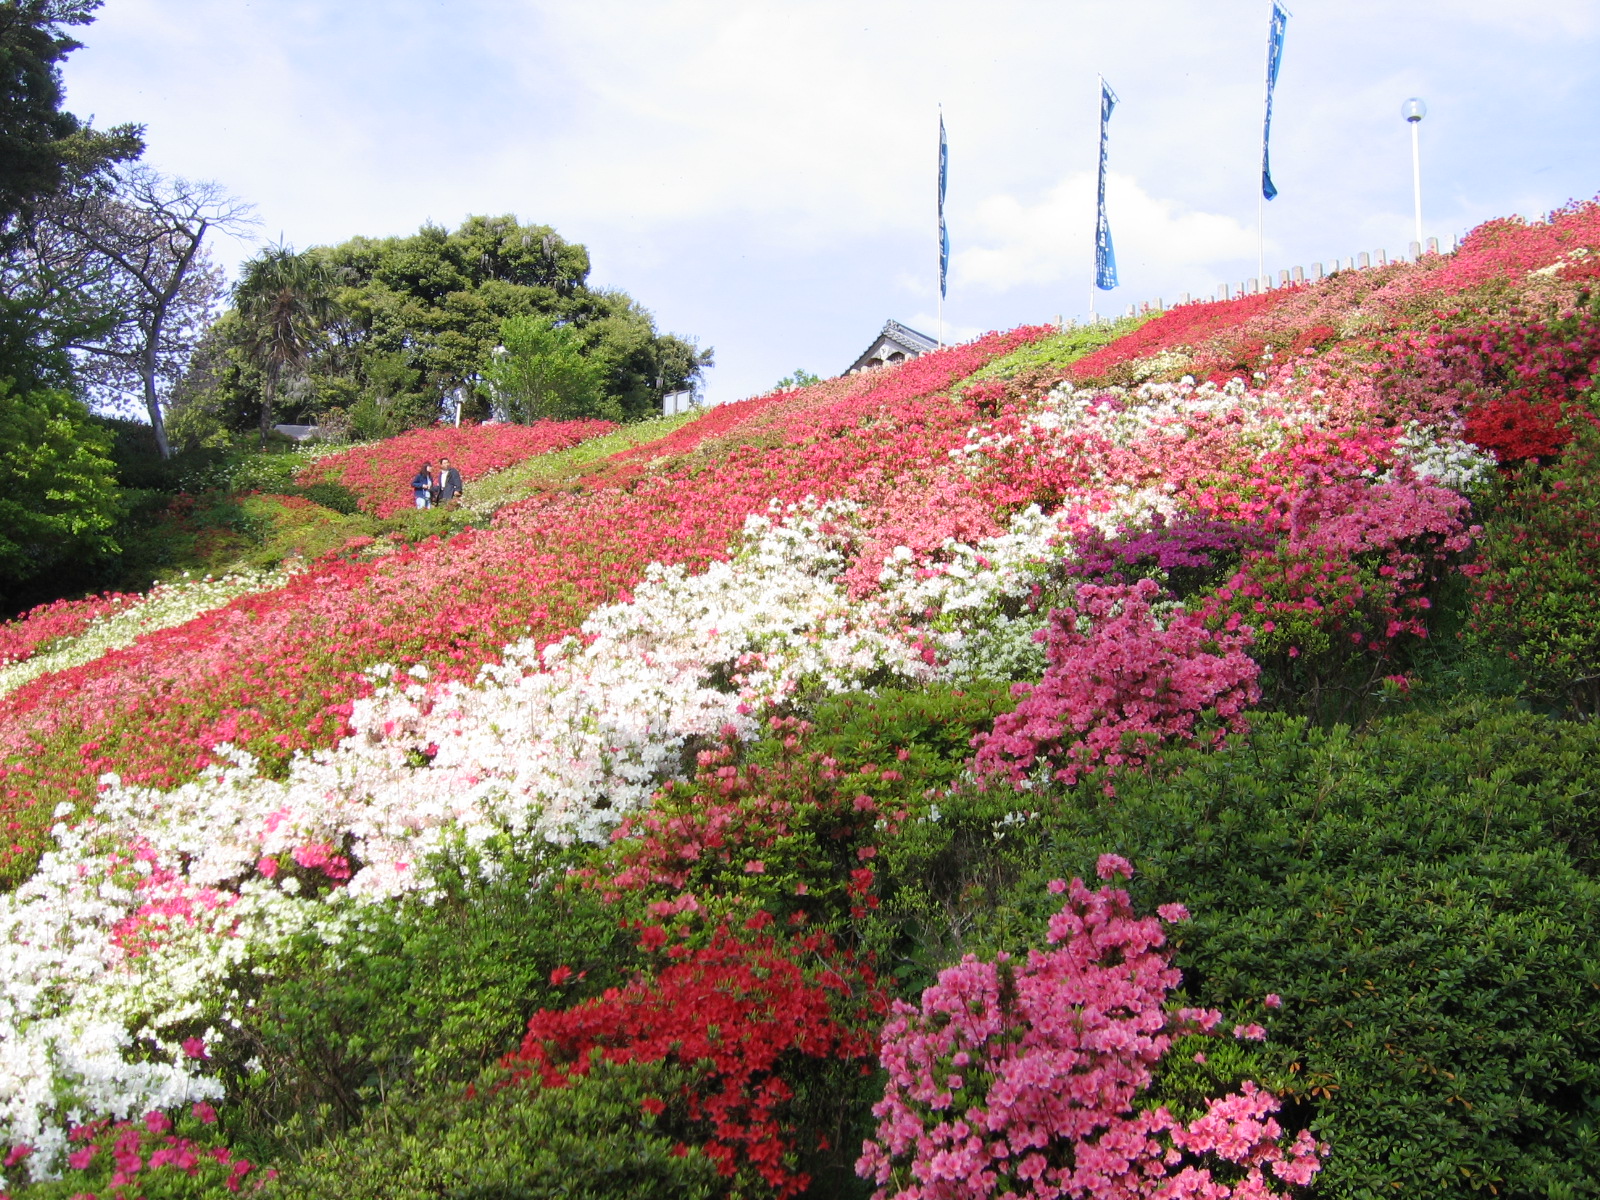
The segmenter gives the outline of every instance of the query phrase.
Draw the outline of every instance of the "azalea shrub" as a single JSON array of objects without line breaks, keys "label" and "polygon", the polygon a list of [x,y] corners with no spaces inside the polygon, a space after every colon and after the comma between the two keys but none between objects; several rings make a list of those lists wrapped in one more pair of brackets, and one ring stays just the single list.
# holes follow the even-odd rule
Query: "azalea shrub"
[{"label": "azalea shrub", "polygon": [[509,1084],[505,1071],[487,1071],[470,1087],[462,1084],[394,1097],[360,1124],[286,1163],[266,1195],[294,1200],[478,1200],[495,1195],[525,1200],[712,1200],[727,1193],[714,1162],[686,1140],[693,1135],[685,1093],[698,1079],[695,1070],[664,1063],[599,1061],[561,1088]]},{"label": "azalea shrub", "polygon": [[1406,687],[1407,650],[1429,636],[1428,615],[1448,579],[1461,562],[1478,529],[1468,525],[1469,503],[1457,492],[1411,477],[1373,484],[1359,478],[1307,488],[1286,505],[1279,516],[1285,534],[1273,546],[1246,551],[1238,572],[1201,605],[1213,625],[1226,629],[1249,627],[1253,634],[1253,655],[1266,666],[1272,703],[1343,718],[1361,712],[1379,681],[1388,675]]},{"label": "azalea shrub", "polygon": [[559,888],[574,856],[557,848],[514,855],[494,846],[454,854],[435,865],[435,893],[363,913],[360,934],[331,944],[316,931],[291,939],[261,961],[259,970],[237,983],[242,1012],[209,1042],[206,1070],[225,1082],[234,1102],[224,1110],[236,1133],[273,1160],[292,1159],[360,1124],[365,1112],[385,1094],[433,1094],[464,1089],[479,1072],[519,1046],[529,1018],[538,1008],[575,1002],[628,980],[641,961],[630,948],[638,938],[620,924],[625,917],[591,890]]},{"label": "azalea shrub", "polygon": [[[1358,731],[1275,713],[1253,713],[1249,740],[1222,751],[1171,747],[1161,772],[1120,776],[1114,802],[1059,783],[1009,800],[994,793],[938,797],[884,846],[885,915],[905,918],[900,945],[937,934],[945,963],[971,953],[986,961],[1031,941],[1061,905],[1046,881],[1091,870],[1108,845],[1141,867],[1127,887],[1138,912],[1185,902],[1195,916],[1166,929],[1179,1005],[1223,1011],[1223,1028],[1259,1022],[1269,1031],[1266,1041],[1186,1045],[1163,1060],[1143,1107],[1163,1104],[1187,1121],[1204,1112],[1204,1101],[1253,1078],[1280,1096],[1285,1127],[1306,1128],[1330,1149],[1314,1186],[1319,1195],[1355,1198],[1385,1192],[1440,1196],[1581,1194],[1600,1170],[1590,1124],[1600,1050],[1600,889],[1594,881],[1600,862],[1600,732],[1591,723],[1555,722],[1512,706],[1471,700],[1432,711],[1402,707]],[[1250,1047],[1250,1061],[1224,1064],[1223,1047]],[[923,891],[912,909],[900,900],[902,879]],[[1261,1014],[1268,993],[1281,995],[1281,1008]]]},{"label": "azalea shrub", "polygon": [[[199,1200],[232,1194],[259,1196],[277,1174],[271,1168],[264,1169],[218,1140],[217,1113],[210,1103],[199,1101],[178,1112],[177,1121],[165,1111],[153,1110],[134,1120],[98,1119],[74,1126],[68,1134],[69,1148],[60,1178],[44,1178],[9,1192],[20,1200],[78,1200],[91,1195],[116,1200],[137,1196],[152,1200]],[[13,1148],[4,1160],[8,1170],[28,1163],[32,1155],[26,1145]]]},{"label": "azalea shrub", "polygon": [[1074,542],[1075,559],[1068,571],[1093,583],[1123,584],[1150,577],[1183,600],[1221,585],[1246,548],[1259,548],[1271,542],[1271,535],[1263,528],[1191,515],[1180,515],[1169,520],[1159,512],[1153,515],[1147,528],[1121,528],[1109,536],[1092,527]]},{"label": "azalea shrub", "polygon": [[[1173,605],[1158,613],[1161,589],[1152,579],[1142,579],[1132,585],[1079,585],[1073,607],[1054,611],[1040,638],[1046,644],[1050,665],[1037,685],[1016,684],[1012,691],[1021,698],[1014,712],[997,717],[992,733],[976,737],[975,770],[1022,784],[1039,765],[1053,778],[1071,784],[1102,766],[1113,773],[1140,768],[1163,743],[1203,741],[1218,744],[1229,730],[1242,731],[1245,711],[1258,697],[1256,663],[1247,655],[1248,633],[1211,629],[1203,618]],[[1209,731],[1199,724],[1206,713],[1214,720]]]},{"label": "azalea shrub", "polygon": [[[722,927],[700,948],[676,939],[664,926],[646,925],[641,932],[641,945],[664,955],[667,962],[654,975],[563,1011],[540,1011],[530,1021],[522,1047],[505,1065],[547,1087],[561,1087],[590,1070],[595,1060],[701,1065],[700,1081],[684,1088],[691,1123],[703,1130],[701,1149],[724,1177],[758,1180],[780,1198],[802,1194],[811,1180],[796,1167],[793,1134],[783,1117],[795,1090],[785,1076],[786,1060],[796,1056],[846,1065],[869,1056],[872,1043],[865,1026],[886,1007],[871,970],[840,953],[825,934],[811,933],[787,943],[764,930],[771,921],[757,916],[740,933]],[[647,1111],[662,1112],[668,1101],[658,1096],[640,1102]]]},{"label": "azalea shrub", "polygon": [[1514,311],[1510,316],[1474,325],[1454,325],[1412,338],[1410,346],[1380,377],[1380,387],[1401,394],[1431,393],[1433,404],[1447,396],[1464,418],[1464,435],[1504,464],[1552,459],[1573,437],[1569,419],[1593,407],[1584,399],[1600,378],[1600,298],[1584,288],[1569,312],[1546,316]]},{"label": "azalea shrub", "polygon": [[[350,512],[344,482],[287,479],[307,456],[277,455],[192,506],[186,537],[220,555],[300,551],[302,571],[183,607],[154,598],[73,632],[22,638],[0,694],[0,1003],[7,1025],[0,1090],[12,1154],[4,1185],[69,1170],[70,1128],[208,1098],[233,1156],[293,1169],[308,1194],[430,1194],[866,1194],[852,1167],[886,1081],[870,1065],[891,1000],[914,1008],[895,1044],[932,1046],[961,1025],[915,1006],[922,989],[973,1000],[1002,1033],[950,1055],[1083,1052],[1046,1002],[1076,935],[1012,960],[1062,908],[1047,882],[1085,875],[1107,849],[1140,860],[1122,932],[1169,904],[1196,906],[1133,950],[1154,972],[1135,1007],[1168,1038],[1110,1125],[1195,1189],[1277,1188],[1309,1165],[1298,1133],[1330,1146],[1312,1185],[1320,1195],[1572,1195],[1600,1174],[1590,1138],[1596,946],[1594,726],[1550,710],[1587,711],[1589,309],[1600,248],[1600,204],[1483,228],[1459,251],[1092,330],[1015,329],[889,367],[719,407],[615,456],[625,435],[513,467],[521,484],[464,508],[380,518]],[[950,1113],[902,1078],[897,1095],[934,1149],[879,1142],[893,1187],[967,1145],[932,1133]],[[1519,454],[1474,426],[1502,402],[1537,416],[1555,400],[1564,442]],[[1001,1168],[1037,1191],[1078,1166],[1076,1151],[1010,1153]],[[1528,711],[1484,706],[1475,669],[1492,662],[1522,670]],[[984,1125],[1008,1120],[995,1080],[961,1075]]]},{"label": "azalea shrub", "polygon": [[[942,459],[964,442],[972,411],[949,403],[941,391],[986,362],[1043,336],[1046,329],[1025,327],[917,359],[881,376],[858,376],[716,409],[651,447],[626,452],[593,473],[591,491],[538,496],[498,511],[492,526],[371,561],[326,560],[279,591],[243,598],[176,631],[163,631],[92,667],[37,680],[0,699],[0,802],[12,841],[0,845],[0,880],[25,875],[43,848],[43,835],[57,803],[86,803],[101,772],[115,768],[129,782],[172,786],[219,762],[218,745],[237,744],[280,772],[295,751],[327,748],[349,734],[352,705],[373,691],[369,667],[422,664],[445,680],[472,680],[484,665],[500,662],[508,644],[527,637],[542,647],[575,632],[589,613],[639,584],[651,562],[695,569],[727,558],[748,517],[780,504],[843,493],[877,497],[893,489],[893,466]],[[691,482],[702,503],[685,507],[680,499]],[[723,442],[720,458],[700,453]]]},{"label": "azalea shrub", "polygon": [[[1210,1200],[1280,1195],[1312,1181],[1327,1150],[1304,1128],[1292,1136],[1275,1119],[1279,1100],[1247,1080],[1238,1093],[1210,1099],[1202,1116],[1184,1122],[1163,1106],[1145,1107],[1138,1102],[1177,1035],[1216,1032],[1223,1014],[1169,1004],[1181,974],[1170,965],[1163,924],[1188,918],[1181,904],[1162,906],[1160,919],[1136,917],[1126,892],[1108,885],[1092,892],[1076,878],[1049,884],[1067,902],[1049,921],[1048,950],[1032,950],[1021,964],[1002,953],[990,962],[968,955],[922,993],[920,1009],[898,1001],[883,1032],[882,1062],[888,1076],[884,1097],[874,1108],[878,1136],[865,1144],[858,1171],[877,1184],[876,1200],[959,1200],[1000,1195],[1019,1197],[1206,1197]],[[1132,874],[1126,859],[1104,854],[1096,866],[1102,879]],[[1233,1037],[1261,1040],[1266,1032],[1255,1023],[1235,1025]]]},{"label": "azalea shrub", "polygon": [[[84,603],[95,615],[81,621],[82,610],[67,609],[65,621],[55,626],[50,636],[38,636],[16,660],[0,665],[0,696],[43,675],[95,661],[110,652],[131,644],[143,635],[182,624],[237,597],[282,586],[288,580],[285,572],[240,570],[220,577],[185,578],[154,588],[143,596],[97,608],[109,597],[98,597]],[[47,632],[35,625],[24,634],[30,638]]]},{"label": "azalea shrub", "polygon": [[107,592],[78,600],[60,600],[36,606],[13,620],[0,624],[0,663],[19,662],[63,639],[79,635],[96,621],[136,606],[143,600],[143,596],[114,592]]}]

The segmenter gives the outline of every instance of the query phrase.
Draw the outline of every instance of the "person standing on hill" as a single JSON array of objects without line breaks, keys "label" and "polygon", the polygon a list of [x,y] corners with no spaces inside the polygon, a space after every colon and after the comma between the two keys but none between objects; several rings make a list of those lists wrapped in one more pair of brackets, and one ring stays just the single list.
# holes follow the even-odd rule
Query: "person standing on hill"
[{"label": "person standing on hill", "polygon": [[411,482],[415,507],[419,509],[425,509],[431,506],[434,486],[431,463],[425,462]]},{"label": "person standing on hill", "polygon": [[435,488],[434,500],[435,504],[446,503],[460,498],[463,493],[463,484],[462,477],[458,469],[454,468],[448,458],[442,458],[441,468]]}]

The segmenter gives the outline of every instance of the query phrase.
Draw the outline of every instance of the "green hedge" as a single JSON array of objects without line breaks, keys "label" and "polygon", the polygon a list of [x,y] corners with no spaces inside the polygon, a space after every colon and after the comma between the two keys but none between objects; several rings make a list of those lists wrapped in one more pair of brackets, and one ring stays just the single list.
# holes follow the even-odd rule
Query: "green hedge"
[{"label": "green hedge", "polygon": [[[703,1200],[723,1191],[712,1162],[682,1143],[684,1071],[659,1065],[599,1063],[592,1075],[560,1090],[513,1086],[498,1091],[491,1080],[467,1094],[462,1088],[386,1104],[365,1124],[294,1163],[281,1166],[278,1179],[261,1194],[286,1200],[663,1200]],[[641,1106],[652,1098],[668,1105],[654,1117]]]}]

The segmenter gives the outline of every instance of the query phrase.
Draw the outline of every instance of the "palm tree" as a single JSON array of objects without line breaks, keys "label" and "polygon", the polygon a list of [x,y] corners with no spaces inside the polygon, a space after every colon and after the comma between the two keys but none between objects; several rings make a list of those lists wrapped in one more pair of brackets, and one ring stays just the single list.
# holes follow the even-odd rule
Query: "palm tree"
[{"label": "palm tree", "polygon": [[323,328],[333,312],[333,276],[324,263],[283,244],[266,248],[245,264],[233,292],[234,304],[244,329],[244,350],[265,376],[260,419],[261,440],[264,447],[272,426],[274,403],[285,371],[303,367],[322,336]]}]

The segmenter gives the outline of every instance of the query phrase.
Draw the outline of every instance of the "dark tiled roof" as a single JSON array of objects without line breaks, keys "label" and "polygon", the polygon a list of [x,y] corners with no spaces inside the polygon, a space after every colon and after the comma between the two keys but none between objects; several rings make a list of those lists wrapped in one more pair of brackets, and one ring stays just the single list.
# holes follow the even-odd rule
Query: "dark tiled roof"
[{"label": "dark tiled roof", "polygon": [[863,367],[869,358],[873,357],[873,351],[886,342],[899,347],[910,357],[915,357],[939,348],[935,339],[903,325],[893,320],[889,320],[871,344],[845,372],[847,374]]}]

